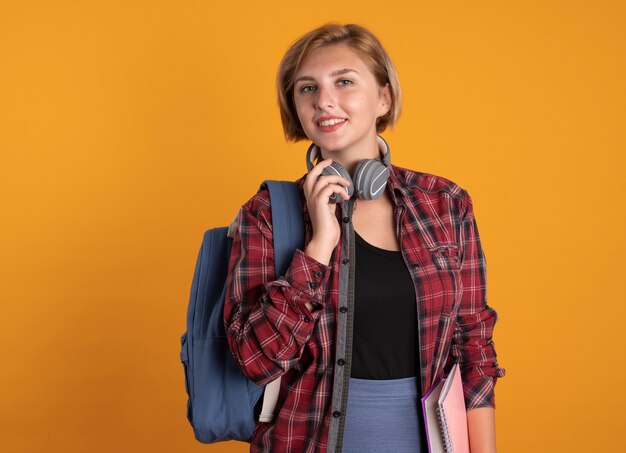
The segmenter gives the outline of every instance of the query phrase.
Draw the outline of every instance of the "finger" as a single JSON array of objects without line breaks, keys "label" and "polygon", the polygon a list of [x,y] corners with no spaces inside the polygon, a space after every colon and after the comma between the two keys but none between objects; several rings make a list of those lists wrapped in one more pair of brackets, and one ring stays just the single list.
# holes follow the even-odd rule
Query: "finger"
[{"label": "finger", "polygon": [[[316,199],[326,189],[325,195],[321,195],[324,203],[328,202],[330,196],[336,197],[335,193],[338,193],[345,200],[350,199],[349,190],[350,182],[339,176],[322,176],[320,180],[316,182],[308,198]],[[335,203],[339,201],[337,198],[333,198],[331,203]],[[331,181],[337,181],[334,183]]]},{"label": "finger", "polygon": [[336,184],[340,184],[346,186],[350,186],[351,182],[345,178],[339,175],[322,175],[324,174],[318,176],[316,182],[315,180],[315,185],[319,185]]},{"label": "finger", "polygon": [[332,159],[329,158],[323,161],[310,171],[305,180],[305,195],[307,199],[312,195],[317,192],[323,187],[330,183],[340,184],[348,188],[352,183],[350,180],[345,178],[338,174],[322,174],[328,166],[332,164]]},{"label": "finger", "polygon": [[339,196],[343,198],[344,200],[348,200],[350,197],[347,192],[345,187],[335,184],[330,184],[318,192],[318,196],[322,197],[323,201],[329,202],[330,197],[335,193],[335,197]]},{"label": "finger", "polygon": [[315,166],[311,170],[306,177],[305,180],[304,186],[308,194],[312,192],[313,187],[321,175],[324,168],[328,166],[332,163],[332,159],[328,158],[320,162]]},{"label": "finger", "polygon": [[331,176],[322,175],[318,181],[316,181],[311,191],[311,196],[315,196],[327,187],[334,186],[341,189],[345,192],[348,192],[348,187],[350,186],[350,182],[346,180],[342,177],[337,175]]}]

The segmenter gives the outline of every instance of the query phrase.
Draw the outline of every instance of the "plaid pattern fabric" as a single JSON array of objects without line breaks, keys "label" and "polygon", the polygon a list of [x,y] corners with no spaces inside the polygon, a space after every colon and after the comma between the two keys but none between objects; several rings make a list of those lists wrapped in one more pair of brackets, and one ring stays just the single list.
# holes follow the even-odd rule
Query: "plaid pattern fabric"
[{"label": "plaid pattern fabric", "polygon": [[[350,372],[334,364],[341,261],[348,257],[341,255],[342,238],[334,251],[329,265],[321,264],[298,248],[284,277],[274,275],[272,223],[268,191],[264,190],[256,194],[241,207],[238,218],[239,224],[234,236],[226,294],[224,321],[231,350],[244,374],[256,383],[264,385],[282,375],[281,387],[273,422],[258,423],[251,441],[251,452],[327,452],[330,418],[339,414],[331,405],[334,372]],[[438,378],[445,375],[455,361],[461,361],[467,409],[486,406],[495,407],[494,382],[506,372],[498,366],[492,335],[497,316],[486,300],[486,265],[469,194],[458,185],[440,176],[417,172],[392,165],[387,188],[395,205],[394,212],[402,253],[415,285],[420,331],[419,339],[421,392],[425,393]],[[305,246],[312,238],[312,228],[302,188],[306,174],[296,181],[301,191],[305,228]],[[307,310],[304,302],[311,302],[316,309],[311,313]],[[343,219],[342,207],[338,206],[336,212],[339,222]],[[349,267],[343,264],[342,273]]]}]

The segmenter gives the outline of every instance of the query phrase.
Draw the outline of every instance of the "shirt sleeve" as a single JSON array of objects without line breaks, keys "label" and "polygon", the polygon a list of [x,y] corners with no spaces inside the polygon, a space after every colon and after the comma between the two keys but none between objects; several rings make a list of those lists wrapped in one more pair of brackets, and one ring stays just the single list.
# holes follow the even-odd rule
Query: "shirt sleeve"
[{"label": "shirt sleeve", "polygon": [[[226,334],[230,348],[243,373],[251,380],[260,385],[265,385],[289,370],[299,359],[325,304],[322,294],[329,277],[330,266],[320,263],[300,249],[296,250],[285,275],[275,276],[273,238],[270,209],[262,209],[255,215],[250,202],[240,209],[238,226],[234,233],[225,295],[224,318]],[[304,305],[308,302],[314,305],[314,309],[311,313]]]},{"label": "shirt sleeve", "polygon": [[505,369],[498,367],[497,358],[492,336],[497,317],[496,311],[487,304],[486,281],[486,260],[482,249],[471,198],[467,193],[464,204],[465,208],[461,224],[462,259],[461,263],[462,295],[451,346],[451,360],[460,361],[462,373],[466,407],[467,410],[479,407],[495,407],[494,389],[497,378],[505,376]]}]

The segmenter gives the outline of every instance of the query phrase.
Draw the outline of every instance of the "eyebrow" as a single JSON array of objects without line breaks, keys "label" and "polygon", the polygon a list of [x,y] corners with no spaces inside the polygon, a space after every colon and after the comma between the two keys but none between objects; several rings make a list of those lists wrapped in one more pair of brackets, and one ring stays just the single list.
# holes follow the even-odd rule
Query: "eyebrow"
[{"label": "eyebrow", "polygon": [[[350,72],[355,72],[353,73],[360,74],[354,69],[349,68],[346,68],[342,69],[336,70],[330,73],[330,76],[333,77]],[[305,75],[298,78],[294,81],[294,85],[301,81],[315,81],[314,77],[309,76]]]}]

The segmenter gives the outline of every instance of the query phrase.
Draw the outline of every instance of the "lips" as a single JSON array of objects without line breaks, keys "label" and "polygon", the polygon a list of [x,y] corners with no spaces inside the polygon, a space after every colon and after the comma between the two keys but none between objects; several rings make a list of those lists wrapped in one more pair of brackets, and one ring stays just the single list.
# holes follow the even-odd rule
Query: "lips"
[{"label": "lips", "polygon": [[324,117],[319,119],[316,123],[319,129],[323,132],[331,132],[336,130],[340,128],[347,120],[343,118],[333,117]]},{"label": "lips", "polygon": [[344,120],[346,119],[338,118],[332,118],[330,119],[319,120],[318,123],[318,124],[322,126],[331,126],[340,122],[346,121]]}]

